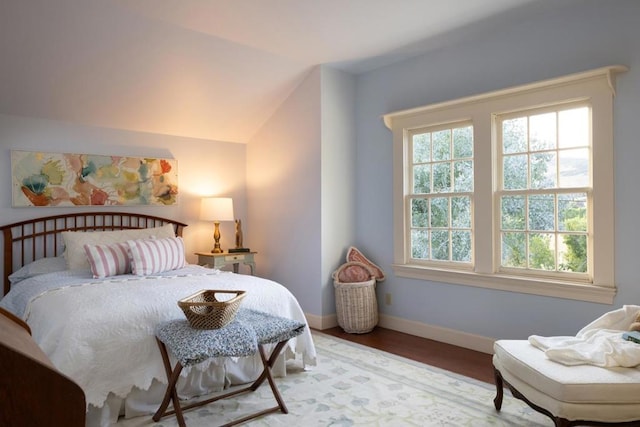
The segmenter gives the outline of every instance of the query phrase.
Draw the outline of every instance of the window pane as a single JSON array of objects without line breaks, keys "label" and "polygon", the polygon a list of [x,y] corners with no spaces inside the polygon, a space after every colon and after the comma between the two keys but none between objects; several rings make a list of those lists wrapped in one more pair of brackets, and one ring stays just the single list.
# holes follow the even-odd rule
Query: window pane
[{"label": "window pane", "polygon": [[562,194],[558,196],[558,219],[559,225],[558,227],[560,231],[574,231],[587,232],[587,195],[584,193],[576,193],[574,194]]},{"label": "window pane", "polygon": [[515,267],[522,268],[526,267],[526,238],[525,233],[509,232],[507,233],[502,233],[502,266],[509,267]]},{"label": "window pane", "polygon": [[531,155],[531,188],[535,189],[552,188],[556,187],[557,174],[556,161],[556,153],[545,152],[543,153],[535,153]]},{"label": "window pane", "polygon": [[580,187],[584,187],[589,186],[590,182],[589,177],[589,149],[584,148],[582,149],[561,150],[559,153],[559,160],[560,180],[559,185],[561,188]]},{"label": "window pane", "polygon": [[454,192],[469,192],[473,190],[473,161],[469,160],[465,161],[458,161],[454,162]]},{"label": "window pane", "polygon": [[503,187],[508,190],[525,189],[527,186],[527,155],[517,155],[515,156],[508,156],[503,158]]},{"label": "window pane", "polygon": [[439,131],[432,133],[433,143],[433,161],[451,160],[451,129]]},{"label": "window pane", "polygon": [[449,240],[449,232],[445,230],[433,230],[431,233],[431,247],[432,251],[431,255],[433,260],[449,260],[449,247],[450,249]]},{"label": "window pane", "polygon": [[556,149],[556,112],[530,116],[529,126],[530,134],[530,151],[537,151],[551,149]]},{"label": "window pane", "polygon": [[424,199],[411,199],[411,227],[428,227],[428,214],[427,201]]},{"label": "window pane", "polygon": [[454,151],[454,159],[464,158],[468,158],[473,157],[473,126],[468,126],[466,127],[453,129]]},{"label": "window pane", "polygon": [[563,271],[580,272],[587,272],[588,261],[587,252],[587,235],[580,235],[566,234],[561,236],[563,243],[559,252],[559,270]]},{"label": "window pane", "polygon": [[471,261],[471,233],[468,231],[452,231],[452,261],[467,262]]},{"label": "window pane", "polygon": [[411,230],[411,254],[412,258],[419,259],[429,259],[429,235],[427,230],[417,230],[413,229],[415,230]]},{"label": "window pane", "polygon": [[448,198],[432,198],[430,201],[430,206],[431,210],[430,217],[430,227],[448,227],[449,223],[449,209]]},{"label": "window pane", "polygon": [[433,165],[433,193],[447,192],[451,192],[451,163],[448,162],[444,163],[437,163]]},{"label": "window pane", "polygon": [[413,194],[426,194],[431,192],[431,165],[416,165],[413,169]]},{"label": "window pane", "polygon": [[470,197],[454,197],[451,199],[452,221],[452,227],[461,228],[471,228],[471,220]]},{"label": "window pane", "polygon": [[529,240],[529,268],[533,269],[548,270],[556,270],[555,261],[555,239],[553,234],[531,233]]},{"label": "window pane", "polygon": [[504,121],[503,120],[502,127],[503,149],[503,153],[507,154],[514,153],[521,153],[527,151],[527,119],[523,117]]},{"label": "window pane", "polygon": [[[436,261],[451,261],[454,257],[459,262],[471,262],[472,223],[471,210],[472,197],[467,195],[454,197],[452,193],[472,193],[474,184],[473,135],[473,127],[469,125],[452,127],[431,132],[424,129],[419,133],[411,135],[412,150],[411,169],[412,190],[409,204],[410,212],[410,250],[412,258]],[[436,193],[440,193],[439,197],[431,197],[427,196]],[[452,246],[454,239],[456,247]]]},{"label": "window pane", "polygon": [[529,197],[529,230],[546,231],[555,231],[555,222],[554,195],[534,195]]},{"label": "window pane", "polygon": [[501,226],[502,230],[524,230],[526,225],[525,220],[525,196],[503,196],[501,199]]},{"label": "window pane", "polygon": [[413,163],[422,163],[429,162],[431,159],[430,149],[431,145],[430,143],[431,133],[424,133],[422,134],[413,135]]},{"label": "window pane", "polygon": [[574,109],[559,112],[559,148],[586,147],[590,145],[589,136],[589,110],[586,106]]}]

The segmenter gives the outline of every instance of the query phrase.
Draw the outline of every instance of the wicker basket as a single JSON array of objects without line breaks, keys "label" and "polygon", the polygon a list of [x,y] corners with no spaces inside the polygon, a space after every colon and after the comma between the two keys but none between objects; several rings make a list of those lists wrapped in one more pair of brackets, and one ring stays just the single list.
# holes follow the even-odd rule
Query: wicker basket
[{"label": "wicker basket", "polygon": [[[375,289],[376,279],[369,266],[359,262],[347,262],[339,267],[333,274],[334,282],[336,308],[338,325],[347,333],[367,333],[374,329],[378,322],[378,307]],[[355,278],[370,278],[360,282],[348,282],[342,281]]]},{"label": "wicker basket", "polygon": [[[178,301],[178,305],[183,311],[191,326],[196,329],[217,329],[223,327],[234,319],[241,302],[246,295],[246,291],[236,290],[203,290],[197,293]],[[220,300],[215,296],[218,294],[231,294],[235,295],[230,299]]]}]

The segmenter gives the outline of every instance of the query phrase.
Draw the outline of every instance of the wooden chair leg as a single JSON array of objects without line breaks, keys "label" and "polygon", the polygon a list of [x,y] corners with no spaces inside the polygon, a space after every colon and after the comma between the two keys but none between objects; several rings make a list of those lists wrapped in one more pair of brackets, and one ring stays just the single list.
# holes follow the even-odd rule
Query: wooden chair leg
[{"label": "wooden chair leg", "polygon": [[496,395],[494,399],[494,405],[497,411],[500,411],[503,399],[503,392],[503,386],[504,388],[502,375],[500,373],[495,367],[494,369],[494,376],[496,388]]},{"label": "wooden chair leg", "polygon": [[[496,387],[496,396],[494,399],[494,405],[496,410],[500,411],[503,399],[504,391],[504,387],[506,387],[510,390],[513,397],[523,401],[533,409],[538,412],[547,416],[554,422],[555,427],[569,427],[573,425],[584,425],[579,422],[574,421],[570,421],[564,418],[557,417],[547,410],[533,403],[504,379],[499,371],[494,366],[494,375]],[[590,423],[585,425],[607,425],[610,423]]]}]

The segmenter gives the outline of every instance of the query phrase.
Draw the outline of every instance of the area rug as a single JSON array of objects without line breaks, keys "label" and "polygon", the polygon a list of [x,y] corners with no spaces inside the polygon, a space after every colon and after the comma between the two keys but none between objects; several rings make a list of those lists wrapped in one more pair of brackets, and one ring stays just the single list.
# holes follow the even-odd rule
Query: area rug
[{"label": "area rug", "polygon": [[[497,412],[493,405],[495,386],[434,367],[320,333],[314,331],[313,336],[318,354],[318,366],[308,371],[302,370],[298,364],[294,364],[285,378],[275,378],[290,414],[276,413],[248,422],[243,425],[300,427],[315,426],[475,426],[553,426],[550,419],[532,410],[522,402],[511,397],[506,390],[501,412]],[[266,382],[257,391],[184,412],[187,427],[206,427],[220,425],[262,408],[274,407],[276,403]],[[177,426],[175,417],[169,416],[156,423],[149,416],[120,421],[116,427]]]}]

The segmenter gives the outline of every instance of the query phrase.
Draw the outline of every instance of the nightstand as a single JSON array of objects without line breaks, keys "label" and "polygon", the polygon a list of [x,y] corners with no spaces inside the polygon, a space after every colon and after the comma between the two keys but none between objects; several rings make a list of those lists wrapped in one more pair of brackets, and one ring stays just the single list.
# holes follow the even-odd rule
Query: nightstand
[{"label": "nightstand", "polygon": [[238,273],[240,263],[250,266],[251,275],[254,275],[255,267],[254,255],[258,252],[245,252],[231,253],[225,252],[221,253],[201,252],[196,252],[198,259],[198,264],[206,267],[218,269],[228,265],[232,264],[234,273]]}]

